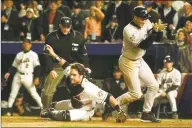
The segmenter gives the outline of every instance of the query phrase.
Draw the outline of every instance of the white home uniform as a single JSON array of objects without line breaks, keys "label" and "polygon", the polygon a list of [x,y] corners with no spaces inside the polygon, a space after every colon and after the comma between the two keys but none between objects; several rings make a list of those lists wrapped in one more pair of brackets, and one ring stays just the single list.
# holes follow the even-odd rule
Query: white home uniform
[{"label": "white home uniform", "polygon": [[36,90],[35,86],[33,84],[33,75],[34,69],[35,67],[40,65],[39,59],[37,54],[31,50],[29,52],[25,53],[23,51],[18,53],[16,56],[12,65],[14,67],[18,70],[17,71],[13,79],[12,84],[11,91],[8,102],[8,107],[10,108],[12,107],[19,90],[22,85],[24,85],[24,86],[28,91],[40,107],[42,108],[42,106],[41,99]]},{"label": "white home uniform", "polygon": [[151,70],[147,64],[143,59],[143,57],[145,53],[147,51],[138,47],[141,41],[145,40],[148,36],[148,32],[151,28],[152,30],[152,25],[150,21],[146,19],[146,22],[142,28],[139,28],[135,26],[132,22],[127,25],[124,29],[123,34],[123,45],[122,54],[119,59],[119,67],[123,74],[125,82],[129,90],[130,91],[118,97],[117,99],[120,104],[121,105],[132,102],[135,100],[140,98],[142,94],[141,89],[141,82],[148,87],[147,94],[146,92],[145,99],[143,109],[144,112],[150,112],[153,105],[154,99],[154,95],[156,95],[158,88],[158,83],[155,78]]},{"label": "white home uniform", "polygon": [[83,90],[79,95],[78,93],[79,101],[80,101],[84,104],[83,105],[81,108],[77,109],[73,108],[72,105],[71,100],[66,100],[60,101],[55,104],[55,110],[68,110],[70,114],[70,121],[86,121],[90,120],[93,115],[94,115],[94,110],[96,102],[97,103],[104,103],[104,102],[107,97],[108,93],[102,90],[92,83],[90,82],[85,78],[84,78],[81,85],[83,89]]},{"label": "white home uniform", "polygon": [[[181,74],[177,69],[173,68],[174,69],[170,72],[169,72],[166,70],[161,71],[158,75],[157,80],[161,86],[160,85],[160,90],[164,91],[164,92],[168,89],[174,85],[177,85],[179,87],[181,84]],[[171,107],[172,111],[175,112],[177,111],[176,96],[177,98],[178,91],[177,93],[178,87],[177,89],[170,91],[167,93],[167,97]],[[156,103],[155,101],[154,106]]]}]

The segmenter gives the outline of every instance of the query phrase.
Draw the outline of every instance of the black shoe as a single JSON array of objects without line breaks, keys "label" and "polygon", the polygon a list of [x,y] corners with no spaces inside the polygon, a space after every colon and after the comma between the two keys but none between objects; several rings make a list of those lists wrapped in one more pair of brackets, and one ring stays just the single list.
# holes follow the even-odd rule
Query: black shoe
[{"label": "black shoe", "polygon": [[143,112],[141,117],[141,121],[144,122],[152,122],[157,123],[162,122],[158,119],[156,119],[155,115],[151,112],[145,113],[147,112]]},{"label": "black shoe", "polygon": [[49,118],[50,116],[50,111],[46,109],[45,109],[41,111],[40,116],[42,118]]},{"label": "black shoe", "polygon": [[7,111],[5,115],[8,116],[13,116],[13,109],[11,108],[7,108]]},{"label": "black shoe", "polygon": [[172,112],[172,119],[179,119],[177,112]]},{"label": "black shoe", "polygon": [[102,120],[106,121],[111,115],[112,117],[112,113],[114,110],[111,105],[106,103],[105,106],[104,113],[102,115]]},{"label": "black shoe", "polygon": [[120,110],[122,111],[118,112],[118,114],[116,120],[117,123],[122,123],[126,121],[127,117],[127,116],[124,111]]}]

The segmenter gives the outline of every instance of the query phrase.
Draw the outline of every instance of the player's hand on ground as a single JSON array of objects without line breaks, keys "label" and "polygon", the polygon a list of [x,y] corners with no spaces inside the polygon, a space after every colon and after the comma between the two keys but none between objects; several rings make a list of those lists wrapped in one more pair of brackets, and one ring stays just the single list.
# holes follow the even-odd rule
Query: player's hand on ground
[{"label": "player's hand on ground", "polygon": [[57,72],[54,70],[53,69],[50,73],[50,77],[53,79],[56,79],[58,76]]},{"label": "player's hand on ground", "polygon": [[46,44],[46,48],[49,52],[49,53],[52,57],[56,57],[56,55],[53,49],[50,45]]},{"label": "player's hand on ground", "polygon": [[40,85],[39,84],[39,78],[38,77],[34,79],[33,84],[36,86]]},{"label": "player's hand on ground", "polygon": [[6,73],[5,76],[4,76],[7,81],[10,75],[10,73]]}]

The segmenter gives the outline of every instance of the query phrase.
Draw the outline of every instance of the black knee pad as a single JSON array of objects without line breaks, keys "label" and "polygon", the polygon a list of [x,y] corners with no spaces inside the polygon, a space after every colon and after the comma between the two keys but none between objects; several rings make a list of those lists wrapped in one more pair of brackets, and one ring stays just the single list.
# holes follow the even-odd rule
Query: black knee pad
[{"label": "black knee pad", "polygon": [[50,111],[50,117],[52,120],[61,121],[71,121],[70,112],[67,110],[52,110],[54,111]]}]

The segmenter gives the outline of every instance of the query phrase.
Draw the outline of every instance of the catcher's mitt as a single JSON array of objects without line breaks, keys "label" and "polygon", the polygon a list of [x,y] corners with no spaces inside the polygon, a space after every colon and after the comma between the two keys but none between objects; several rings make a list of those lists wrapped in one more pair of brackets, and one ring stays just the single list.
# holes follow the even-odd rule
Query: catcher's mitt
[{"label": "catcher's mitt", "polygon": [[80,98],[78,97],[72,97],[71,100],[72,107],[76,109],[82,108],[83,104],[80,100]]},{"label": "catcher's mitt", "polygon": [[127,117],[127,115],[125,114],[126,113],[121,110],[120,113],[119,111],[116,119],[117,124],[118,123],[124,123],[126,121]]}]

